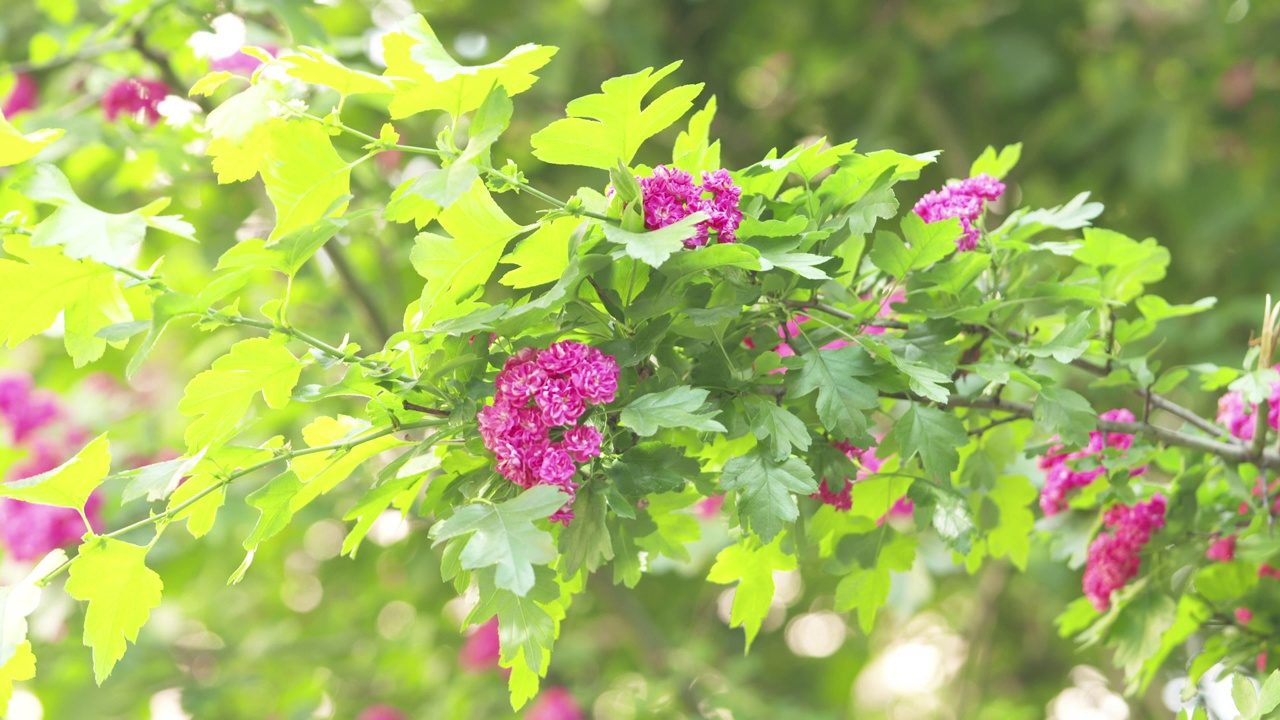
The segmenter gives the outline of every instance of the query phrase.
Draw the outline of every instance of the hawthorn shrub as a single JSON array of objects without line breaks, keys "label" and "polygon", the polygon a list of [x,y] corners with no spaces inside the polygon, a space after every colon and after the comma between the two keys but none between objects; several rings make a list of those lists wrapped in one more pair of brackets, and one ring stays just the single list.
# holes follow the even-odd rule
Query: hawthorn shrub
[{"label": "hawthorn shrub", "polygon": [[[352,556],[388,509],[427,518],[443,576],[460,594],[475,593],[463,665],[506,667],[515,709],[537,696],[568,609],[591,581],[634,587],[660,557],[686,563],[702,517],[726,515],[732,528],[706,579],[735,587],[730,618],[752,644],[773,601],[775,572],[803,567],[836,577],[834,604],[870,632],[895,574],[911,570],[920,547],[940,545],[969,574],[994,561],[1024,569],[1036,541],[1082,573],[1079,597],[1057,621],[1060,634],[1111,647],[1132,693],[1142,692],[1163,667],[1186,667],[1190,702],[1202,674],[1230,670],[1240,713],[1254,719],[1280,705],[1280,673],[1257,687],[1244,675],[1271,670],[1275,487],[1267,470],[1279,463],[1280,376],[1272,366],[1279,312],[1270,305],[1240,367],[1162,366],[1152,336],[1158,324],[1212,309],[1213,299],[1177,306],[1146,292],[1171,262],[1165,248],[1092,225],[1104,208],[1085,193],[1050,208],[1015,207],[1003,181],[1018,163],[1020,145],[983,152],[966,176],[937,189],[909,186],[937,153],[857,152],[855,142],[813,142],[728,170],[709,131],[717,108],[700,85],[668,86],[679,63],[613,78],[527,139],[542,165],[578,166],[591,181],[571,197],[554,197],[493,149],[556,48],[524,44],[490,65],[459,65],[420,15],[383,39],[384,73],[355,70],[316,48],[249,48],[218,58],[189,93],[210,108],[202,123],[176,122],[173,151],[201,150],[221,184],[260,182],[275,219],[234,244],[203,236],[162,198],[123,214],[89,205],[56,164],[61,129],[19,130],[36,98],[30,77],[18,76],[0,123],[0,159],[9,189],[26,204],[4,216],[0,335],[11,348],[55,327],[76,369],[127,352],[127,377],[143,371],[169,329],[192,326],[235,343],[179,382],[184,446],[169,455],[123,456],[113,435],[63,427],[57,401],[16,375],[0,384],[0,407],[15,450],[0,495],[0,541],[13,559],[32,562],[27,578],[0,590],[0,702],[37,671],[27,618],[56,591],[85,603],[83,638],[101,684],[162,601],[165,580],[146,563],[167,533],[212,534],[226,503],[246,503],[258,516],[229,581],[252,583],[255,553],[341,484],[360,484],[364,497],[339,515],[350,527],[340,550]],[[378,308],[359,288],[388,278],[355,276],[341,254],[383,223],[412,224],[420,233],[390,260],[426,281],[393,328],[380,327]],[[101,113],[140,134],[198,109],[162,81],[131,76],[105,89]],[[349,329],[325,321],[324,297],[296,292],[295,279],[322,253],[369,322]],[[409,156],[431,161],[385,195],[353,191],[353,173],[397,167]],[[180,274],[153,251],[175,237],[227,250],[203,265],[182,248]],[[1167,397],[1191,384],[1221,397],[1217,418],[1204,418]],[[440,118],[434,144],[403,137],[395,123],[425,113]],[[349,122],[349,105],[384,107],[386,122],[365,126]],[[577,703],[558,688],[539,702],[580,715]],[[104,494],[127,503],[111,525],[99,520]],[[669,157],[650,139],[678,126]],[[254,420],[287,433],[264,438]]]}]

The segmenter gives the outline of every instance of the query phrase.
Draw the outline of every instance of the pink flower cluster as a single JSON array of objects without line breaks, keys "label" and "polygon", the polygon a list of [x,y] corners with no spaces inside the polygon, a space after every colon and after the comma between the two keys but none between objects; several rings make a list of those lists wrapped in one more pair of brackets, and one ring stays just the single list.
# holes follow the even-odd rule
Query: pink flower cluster
[{"label": "pink flower cluster", "polygon": [[121,114],[142,119],[154,126],[161,118],[158,108],[159,103],[171,92],[166,84],[157,80],[128,78],[118,81],[110,86],[102,97],[101,104],[105,115],[108,121],[115,121]]},{"label": "pink flower cluster", "polygon": [[[575,424],[591,405],[613,403],[618,387],[619,368],[614,358],[582,343],[562,340],[543,350],[525,348],[510,357],[497,377],[494,404],[482,409],[478,415],[479,427],[485,445],[497,458],[496,471],[525,489],[538,485],[558,485],[574,499],[578,485],[572,480],[579,464],[600,456],[601,434],[594,426]],[[566,524],[574,518],[571,501],[550,519]],[[553,441],[551,432],[555,428],[560,440]]]},{"label": "pink flower cluster", "polygon": [[642,189],[645,226],[649,231],[669,226],[696,212],[704,212],[709,218],[698,224],[695,236],[685,241],[685,246],[690,249],[707,245],[713,230],[718,243],[731,243],[736,241],[736,232],[742,220],[742,214],[739,208],[741,189],[734,184],[728,170],[720,169],[713,172],[702,171],[702,185],[695,184],[693,176],[684,170],[658,165],[651,177],[638,179]]},{"label": "pink flower cluster", "polygon": [[525,720],[586,720],[586,716],[581,707],[566,688],[560,687],[552,687],[543,691],[525,716]]},{"label": "pink flower cluster", "polygon": [[985,209],[985,203],[999,198],[1007,187],[991,175],[983,173],[959,182],[950,184],[938,191],[932,191],[919,200],[912,211],[927,223],[959,217],[964,232],[957,245],[959,251],[970,251],[976,247],[980,231],[974,225]]},{"label": "pink flower cluster", "polygon": [[378,704],[364,709],[357,718],[357,720],[409,720],[407,716],[396,708],[392,706],[384,704]]},{"label": "pink flower cluster", "polygon": [[[1246,405],[1241,392],[1233,391],[1225,394],[1219,399],[1217,421],[1226,427],[1233,436],[1243,440],[1252,440],[1256,426],[1255,414],[1258,406],[1252,404]],[[1268,424],[1272,430],[1280,429],[1280,382],[1276,382],[1271,385],[1268,401]],[[1275,368],[1280,369],[1280,364]]]},{"label": "pink flower cluster", "polygon": [[[10,469],[7,480],[12,481],[40,474],[55,468],[71,456],[71,448],[86,440],[84,431],[59,422],[64,415],[54,394],[34,389],[31,378],[24,375],[11,375],[0,378],[0,420],[8,431],[9,445],[27,450],[27,457]],[[32,504],[7,498],[0,498],[0,544],[16,561],[36,560],[54,549],[77,542],[87,531],[77,510]],[[96,493],[90,497],[85,511],[95,529],[99,529],[102,497]]]},{"label": "pink flower cluster", "polygon": [[500,662],[500,644],[498,618],[495,617],[483,625],[476,628],[472,634],[468,636],[459,654],[459,662],[463,669],[469,672],[479,673],[498,667]]},{"label": "pink flower cluster", "polygon": [[1233,534],[1219,540],[1213,543],[1206,552],[1206,558],[1218,562],[1229,562],[1233,560],[1236,552],[1237,537]]},{"label": "pink flower cluster", "polygon": [[1137,575],[1140,567],[1140,551],[1150,540],[1152,533],[1164,526],[1167,501],[1162,495],[1157,494],[1148,501],[1136,503],[1133,507],[1119,504],[1108,509],[1103,517],[1104,524],[1112,533],[1101,532],[1090,546],[1083,581],[1084,594],[1098,611],[1105,611],[1110,608],[1110,596]]},{"label": "pink flower cluster", "polygon": [[[1067,496],[1071,490],[1086,487],[1105,473],[1105,468],[1099,463],[1097,467],[1086,470],[1077,470],[1069,463],[1086,458],[1101,456],[1106,448],[1128,450],[1133,444],[1134,436],[1126,433],[1104,433],[1096,431],[1090,433],[1088,445],[1082,450],[1063,454],[1061,445],[1052,446],[1046,455],[1038,460],[1039,468],[1048,471],[1040,499],[1040,506],[1046,516],[1051,516],[1068,509]],[[1117,409],[1101,414],[1101,420],[1115,422],[1134,422],[1134,415],[1128,409]],[[1131,476],[1141,475],[1147,468],[1143,467],[1131,471]]]},{"label": "pink flower cluster", "polygon": [[[876,447],[860,449],[847,442],[837,442],[832,445],[841,451],[858,466],[858,471],[855,479],[843,478],[840,492],[833,490],[826,477],[821,478],[818,492],[810,496],[845,513],[852,509],[852,487],[855,482],[865,480],[879,471],[885,461],[876,456]],[[887,512],[887,517],[897,517],[909,515],[914,511],[914,504],[910,499],[903,497]]]},{"label": "pink flower cluster", "polygon": [[37,86],[35,81],[30,75],[23,73],[17,73],[15,78],[13,86],[9,94],[0,105],[0,110],[6,118],[11,118],[22,112],[34,109],[37,104]]}]

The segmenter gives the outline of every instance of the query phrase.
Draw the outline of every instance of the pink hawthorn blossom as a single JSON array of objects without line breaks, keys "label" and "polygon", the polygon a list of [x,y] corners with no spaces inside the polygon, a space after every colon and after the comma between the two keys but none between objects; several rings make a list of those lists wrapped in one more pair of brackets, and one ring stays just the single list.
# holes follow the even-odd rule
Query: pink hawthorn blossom
[{"label": "pink hawthorn blossom", "polygon": [[525,720],[586,720],[586,716],[581,707],[565,687],[551,687],[543,691],[525,716]]},{"label": "pink hawthorn blossom", "polygon": [[736,232],[742,220],[742,214],[739,208],[741,189],[734,184],[728,171],[723,169],[701,173],[702,185],[696,184],[691,174],[681,169],[658,166],[651,177],[638,178],[642,191],[646,230],[654,230],[669,226],[697,212],[704,212],[709,218],[697,224],[695,237],[684,240],[684,246],[689,249],[704,246],[709,242],[713,230],[717,243],[731,243],[736,241]]},{"label": "pink hawthorn blossom", "polygon": [[145,120],[149,125],[154,125],[162,118],[157,106],[170,92],[166,84],[157,80],[129,78],[120,80],[110,86],[104,94],[101,103],[106,119],[114,122],[120,114]]},{"label": "pink hawthorn blossom", "polygon": [[37,105],[38,93],[38,87],[33,77],[25,73],[16,73],[12,89],[0,106],[0,110],[6,118],[11,118],[20,113],[34,109]]},{"label": "pink hawthorn blossom", "polygon": [[1137,575],[1140,568],[1140,552],[1149,541],[1153,532],[1164,526],[1167,501],[1162,495],[1157,494],[1148,501],[1138,503],[1133,506],[1117,505],[1109,508],[1103,516],[1104,525],[1113,532],[1101,532],[1090,545],[1083,580],[1084,593],[1097,610],[1104,611],[1110,608],[1112,594],[1121,588]]},{"label": "pink hawthorn blossom", "polygon": [[1237,622],[1243,625],[1250,623],[1253,620],[1254,616],[1253,612],[1249,609],[1241,606],[1234,611],[1234,616]]},{"label": "pink hawthorn blossom", "polygon": [[482,672],[499,667],[500,657],[500,648],[498,620],[496,617],[477,628],[466,640],[459,654],[459,661],[464,670],[471,672]]},{"label": "pink hawthorn blossom", "polygon": [[[1075,452],[1064,452],[1061,445],[1051,446],[1046,454],[1038,460],[1039,467],[1046,471],[1045,483],[1041,493],[1040,506],[1046,516],[1051,516],[1068,509],[1067,496],[1071,490],[1087,487],[1106,472],[1099,460],[1106,449],[1129,450],[1132,446],[1135,436],[1125,433],[1092,431],[1086,448]],[[1122,408],[1103,413],[1099,418],[1111,422],[1133,422],[1135,418],[1131,411]],[[1077,469],[1074,463],[1087,458],[1096,458],[1100,464],[1090,469]],[[1136,476],[1145,472],[1145,466],[1131,471],[1131,475]]]},{"label": "pink hawthorn blossom", "polygon": [[357,718],[357,720],[408,720],[408,716],[392,706],[383,704],[379,704],[364,709]]},{"label": "pink hawthorn blossom", "polygon": [[912,211],[927,223],[954,218],[959,218],[963,229],[963,236],[955,242],[959,251],[970,251],[976,247],[980,232],[974,224],[985,210],[985,203],[998,199],[1006,189],[1005,185],[992,176],[984,173],[959,182],[950,184],[937,191],[932,191],[919,200]]},{"label": "pink hawthorn blossom", "polygon": [[[555,485],[569,495],[570,501],[550,517],[552,521],[566,524],[573,519],[572,504],[579,486],[573,480],[578,465],[600,455],[603,438],[599,430],[591,426],[577,424],[590,405],[607,404],[616,398],[619,371],[616,360],[587,345],[571,341],[561,341],[545,349],[523,348],[509,358],[495,380],[494,403],[479,410],[477,420],[484,445],[496,458],[495,471],[525,489],[538,485]],[[552,438],[554,428],[560,439]]]},{"label": "pink hawthorn blossom", "polygon": [[1237,538],[1236,535],[1230,535],[1213,543],[1206,552],[1206,558],[1218,562],[1229,562],[1233,560],[1235,555]]}]

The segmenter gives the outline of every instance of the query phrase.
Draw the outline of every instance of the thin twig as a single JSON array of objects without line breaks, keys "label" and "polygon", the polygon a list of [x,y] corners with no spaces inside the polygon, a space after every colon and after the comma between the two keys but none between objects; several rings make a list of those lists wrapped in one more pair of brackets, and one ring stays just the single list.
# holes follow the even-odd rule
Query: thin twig
[{"label": "thin twig", "polygon": [[356,275],[343,250],[334,241],[324,246],[323,251],[330,259],[337,273],[345,285],[352,294],[366,316],[379,346],[385,345],[391,333],[373,296]]}]

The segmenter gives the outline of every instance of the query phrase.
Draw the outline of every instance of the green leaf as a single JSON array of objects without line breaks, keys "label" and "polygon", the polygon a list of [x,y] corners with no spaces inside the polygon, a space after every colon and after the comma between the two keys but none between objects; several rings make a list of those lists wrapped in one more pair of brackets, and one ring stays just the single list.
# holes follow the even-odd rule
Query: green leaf
[{"label": "green leaf", "polygon": [[873,374],[875,368],[866,352],[858,347],[849,346],[830,350],[815,350],[802,354],[804,364],[792,383],[790,394],[794,397],[801,397],[818,390],[816,406],[819,418],[827,430],[855,443],[867,441],[867,420],[863,411],[878,407],[879,397],[875,389],[855,378]]},{"label": "green leaf", "polygon": [[445,110],[456,118],[479,107],[494,86],[501,86],[510,97],[519,94],[533,85],[537,79],[533,72],[545,65],[556,52],[556,48],[528,44],[517,47],[496,62],[474,66],[463,66],[452,58],[437,37],[428,22],[420,15],[413,15],[403,20],[397,31],[383,37],[383,58],[387,66],[384,75],[394,84],[394,96],[390,105],[391,118],[399,119],[430,110]]},{"label": "green leaf", "polygon": [[1238,673],[1232,676],[1232,682],[1231,695],[1236,707],[1244,720],[1256,720],[1259,716],[1259,700],[1258,693],[1251,678],[1244,674]]},{"label": "green leaf", "polygon": [[297,512],[319,496],[328,492],[345,480],[360,466],[370,459],[384,452],[410,444],[394,435],[387,435],[373,440],[359,441],[361,436],[373,430],[369,422],[340,414],[336,418],[323,416],[315,419],[303,429],[302,434],[308,446],[315,447],[351,441],[352,445],[349,450],[301,455],[291,460],[289,466],[305,487],[292,499],[292,511]]},{"label": "green leaf", "polygon": [[[672,254],[682,250],[684,241],[695,236],[697,224],[708,218],[704,213],[696,212],[670,225],[656,230],[641,232],[631,232],[609,223],[603,225],[605,236],[608,241],[622,246],[626,255],[656,268],[660,268]],[[699,252],[695,249],[689,252]]]},{"label": "green leaf", "polygon": [[869,256],[876,267],[898,278],[904,277],[912,270],[924,268],[950,255],[956,248],[955,241],[962,235],[959,220],[952,219],[927,224],[913,213],[907,213],[900,222],[906,243],[896,235],[887,231],[877,232]]},{"label": "green leaf", "polygon": [[559,280],[569,265],[571,243],[574,233],[583,222],[577,217],[561,217],[540,224],[537,230],[522,240],[513,251],[502,257],[500,262],[517,266],[499,279],[502,284],[518,289],[533,287]]},{"label": "green leaf", "polygon": [[[66,554],[62,549],[57,549],[47,555],[21,580],[9,587],[0,587],[0,668],[4,667],[19,653],[19,649],[27,642],[28,625],[27,619],[38,607],[42,589],[36,584],[56,568],[60,567],[68,559]],[[3,712],[3,703],[0,701],[0,712]]]},{"label": "green leaf", "polygon": [[339,92],[343,96],[370,94],[390,94],[393,90],[393,84],[389,79],[369,73],[345,67],[341,62],[318,49],[304,45],[297,48],[298,52],[283,55],[280,60],[288,67],[287,71],[290,76],[307,83],[329,87]]},{"label": "green leaf", "polygon": [[1006,146],[997,154],[994,147],[988,146],[980,156],[972,163],[969,173],[970,178],[981,174],[987,174],[999,179],[1004,178],[1016,165],[1020,158],[1022,147],[1021,143]]},{"label": "green leaf", "polygon": [[[885,542],[881,534],[876,541],[879,548],[875,555],[875,564],[869,568],[859,568],[842,578],[836,589],[835,608],[839,611],[857,610],[860,628],[868,635],[872,630],[878,610],[887,602],[892,580],[891,572],[905,572],[910,570],[915,560],[916,537],[894,533],[892,539]],[[889,529],[881,529],[878,533],[890,533]]]},{"label": "green leaf", "polygon": [[1258,584],[1256,566],[1240,561],[1234,561],[1223,563],[1215,563],[1201,569],[1196,573],[1194,583],[1196,590],[1208,601],[1218,603],[1235,602]]},{"label": "green leaf", "polygon": [[761,447],[757,446],[746,455],[731,459],[724,467],[720,482],[724,490],[738,492],[738,511],[744,528],[748,528],[766,542],[770,542],[790,523],[798,517],[798,507],[793,493],[808,495],[817,491],[818,486],[811,468],[794,456],[781,461],[775,460]]},{"label": "green leaf", "polygon": [[654,72],[652,68],[607,80],[601,86],[603,93],[590,95],[570,101],[566,109],[568,118],[557,120],[531,137],[535,156],[547,163],[578,165],[608,170],[620,161],[629,165],[644,141],[679,120],[692,106],[693,99],[702,91],[702,84],[680,86],[664,93],[642,109],[642,101],[656,84],[680,66],[679,61]]},{"label": "green leaf", "polygon": [[1051,357],[1060,363],[1067,364],[1081,356],[1088,349],[1089,339],[1093,333],[1093,329],[1087,317],[1082,315],[1064,326],[1050,341],[1043,344],[1024,348],[1025,352],[1039,358]]},{"label": "green leaf", "polygon": [[760,251],[760,265],[762,270],[771,270],[775,268],[782,268],[790,271],[806,279],[815,280],[823,280],[830,279],[826,272],[820,270],[815,267],[828,261],[831,257],[807,253],[795,253],[789,252],[799,246],[799,241],[772,243],[765,245],[757,245]]},{"label": "green leaf", "polygon": [[100,686],[124,654],[129,642],[136,642],[139,630],[146,622],[152,609],[160,606],[163,584],[158,574],[146,567],[145,560],[148,548],[105,537],[94,537],[86,541],[71,566],[65,589],[74,598],[87,603],[83,641],[93,652],[95,679]]},{"label": "green leaf", "polygon": [[781,550],[783,536],[779,536],[767,545],[748,539],[727,547],[718,554],[708,576],[710,582],[722,584],[736,583],[730,617],[730,627],[743,627],[746,635],[746,649],[749,649],[770,609],[775,591],[774,572],[795,570],[797,566],[796,557]]},{"label": "green leaf", "polygon": [[267,144],[266,158],[260,169],[267,194],[276,210],[276,224],[268,240],[279,240],[291,232],[315,223],[328,215],[341,215],[348,203],[342,198],[350,195],[350,173],[354,163],[348,164],[337,154],[325,129],[317,122],[296,120],[273,126]]},{"label": "green leaf", "polygon": [[698,460],[684,456],[680,450],[666,443],[656,442],[643,442],[625,451],[620,458],[608,471],[609,478],[623,495],[630,498],[636,498],[678,490],[700,473]]},{"label": "green leaf", "polygon": [[[299,272],[304,264],[327,242],[349,224],[345,218],[324,217],[317,221],[291,231],[275,242],[268,242],[261,239],[249,239],[232,246],[220,259],[215,269],[219,271],[259,267],[271,269],[293,277]],[[344,205],[351,196],[345,196],[339,203]]]},{"label": "green leaf", "polygon": [[802,451],[808,449],[811,441],[809,430],[799,418],[773,401],[758,397],[748,397],[746,403],[746,412],[752,433],[759,439],[771,438],[776,457],[790,456],[793,446]]},{"label": "green leaf", "polygon": [[719,410],[703,410],[709,391],[688,386],[680,386],[641,396],[622,409],[619,420],[622,426],[630,428],[643,437],[654,435],[660,428],[689,428],[704,432],[726,432],[725,427],[713,419]]},{"label": "green leaf", "polygon": [[1092,220],[1102,213],[1104,206],[1097,202],[1087,202],[1090,195],[1087,191],[1079,194],[1066,204],[1047,209],[1039,209],[1028,212],[1017,219],[1017,226],[1040,225],[1065,230],[1073,230],[1089,226]]},{"label": "green leaf", "polygon": [[571,578],[583,569],[593,573],[606,562],[613,559],[614,555],[610,534],[606,524],[607,510],[604,494],[594,484],[580,490],[574,505],[575,519],[561,532],[559,546],[564,561],[560,571],[564,577]]},{"label": "green leaf", "polygon": [[678,252],[662,264],[661,270],[662,274],[674,280],[688,276],[702,273],[711,268],[736,267],[751,270],[762,269],[759,251],[752,246],[741,243],[726,243],[705,246],[689,252]]},{"label": "green leaf", "polygon": [[121,476],[131,477],[130,483],[123,492],[123,502],[130,502],[145,495],[149,502],[164,500],[176,490],[181,480],[192,472],[203,459],[206,451],[202,450],[194,455],[147,465],[127,473],[120,473]]},{"label": "green leaf", "polygon": [[1095,228],[1084,228],[1084,245],[1073,253],[1073,257],[1080,262],[1098,269],[1103,279],[1102,297],[1128,303],[1142,293],[1146,285],[1156,282],[1164,278],[1170,259],[1168,250],[1159,246],[1155,239],[1147,238],[1140,243],[1117,232]]},{"label": "green leaf", "polygon": [[703,109],[694,113],[690,118],[687,131],[682,131],[676,138],[673,148],[673,165],[697,177],[701,171],[713,171],[723,166],[720,160],[720,141],[710,142],[710,126],[717,109],[716,97],[712,95]]},{"label": "green leaf", "polygon": [[1055,385],[1044,385],[1037,397],[1034,407],[1034,421],[1048,432],[1056,433],[1069,444],[1079,446],[1088,445],[1089,435],[1096,427],[1098,415],[1086,398],[1071,390]]},{"label": "green leaf", "polygon": [[14,683],[34,679],[36,672],[36,659],[33,653],[29,642],[24,642],[17,648],[13,657],[0,667],[0,714],[7,713],[9,703],[12,697]]},{"label": "green leaf", "polygon": [[1125,669],[1126,676],[1134,677],[1147,659],[1159,652],[1163,634],[1174,624],[1176,613],[1176,604],[1169,596],[1160,593],[1148,591],[1140,594],[1121,608],[1108,636],[1108,641],[1115,649],[1115,663]]},{"label": "green leaf", "polygon": [[175,292],[164,292],[152,300],[152,315],[148,332],[126,367],[126,377],[132,379],[153,350],[170,322],[178,316],[198,313],[200,306],[196,298]]},{"label": "green leaf", "polygon": [[[294,515],[293,502],[304,486],[297,474],[291,470],[278,475],[246,498],[247,504],[259,511],[259,517],[255,526],[243,543],[243,547],[252,555],[261,543],[271,538],[287,527]],[[247,559],[245,563],[233,578],[233,582],[238,582],[248,565]]]},{"label": "green leaf", "polygon": [[52,326],[61,312],[64,319],[64,344],[77,368],[101,357],[108,342],[96,334],[105,327],[132,320],[132,314],[111,269],[90,260],[76,260],[66,257],[60,248],[32,248],[24,237],[13,234],[4,240],[4,250],[11,257],[0,259],[0,306],[6,309],[0,320],[0,337],[11,348]]},{"label": "green leaf", "polygon": [[496,566],[496,586],[523,597],[534,587],[534,564],[549,564],[557,555],[551,534],[534,526],[533,521],[546,518],[566,504],[570,498],[554,486],[541,485],[527,490],[515,498],[498,505],[475,503],[460,508],[450,517],[432,527],[430,535],[435,544],[463,535],[471,535],[461,555],[462,568],[471,570]]},{"label": "green leaf", "polygon": [[196,417],[185,432],[185,441],[189,450],[194,451],[222,443],[233,434],[255,396],[260,392],[269,407],[278,409],[287,404],[301,372],[302,363],[285,348],[283,337],[247,339],[233,345],[229,352],[215,361],[211,369],[195,376],[186,386],[182,400],[178,404],[178,410],[185,415]]},{"label": "green leaf", "polygon": [[225,502],[226,494],[225,476],[234,470],[255,465],[271,457],[283,442],[283,438],[276,437],[261,448],[230,446],[224,446],[210,452],[192,471],[191,475],[174,490],[169,499],[168,511],[174,514],[170,521],[175,523],[187,520],[187,529],[194,538],[201,538],[211,530],[219,510]]},{"label": "green leaf", "polygon": [[9,498],[30,503],[83,510],[89,497],[96,488],[100,486],[110,472],[111,459],[106,433],[93,440],[72,458],[58,467],[41,474],[0,484],[0,498]]},{"label": "green leaf", "polygon": [[1275,710],[1280,704],[1280,670],[1277,670],[1267,677],[1261,688],[1259,703],[1259,714],[1264,715]]},{"label": "green leaf", "polygon": [[19,131],[4,118],[3,113],[0,113],[0,168],[15,165],[33,158],[48,146],[63,136],[65,131],[61,129],[41,129],[29,134],[24,134]]},{"label": "green leaf", "polygon": [[522,230],[496,204],[482,182],[477,181],[467,193],[439,216],[439,223],[453,237],[444,237],[429,233],[419,234],[410,257],[416,271],[427,280],[419,303],[411,305],[406,315],[406,329],[428,327],[441,320],[461,317],[481,306],[474,298],[488,281],[496,268],[507,242]]},{"label": "green leaf", "polygon": [[903,463],[918,453],[928,477],[934,480],[947,480],[959,465],[959,455],[956,449],[968,444],[968,437],[962,422],[954,416],[938,409],[914,403],[895,424],[891,434],[900,448]]},{"label": "green leaf", "polygon": [[419,472],[392,478],[370,489],[344,516],[344,520],[356,521],[356,525],[348,534],[344,541],[341,552],[354,558],[360,545],[379,517],[393,505],[407,507],[416,497],[427,478],[424,473]]},{"label": "green leaf", "polygon": [[1035,514],[1028,506],[1036,502],[1039,493],[1030,480],[1022,476],[1005,475],[998,478],[994,487],[986,494],[999,511],[999,523],[986,532],[987,548],[991,557],[1006,557],[1020,570],[1025,571],[1030,551],[1030,538],[1035,524]]}]

